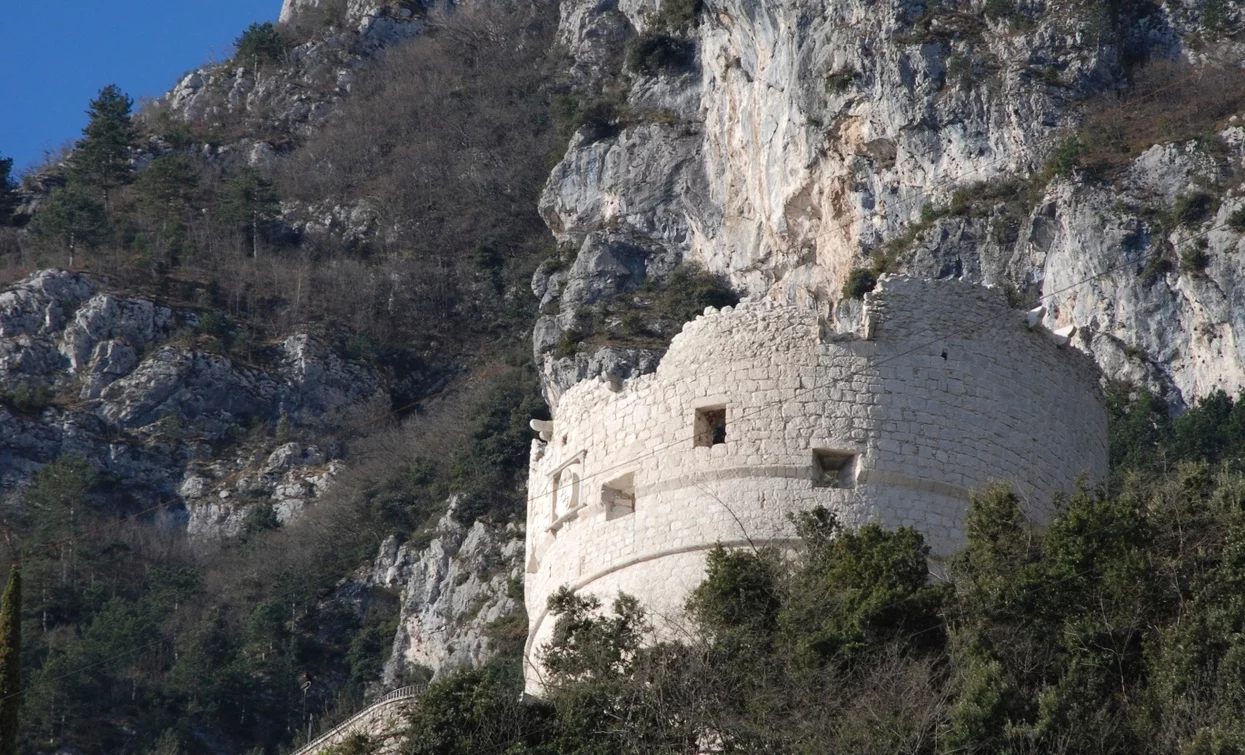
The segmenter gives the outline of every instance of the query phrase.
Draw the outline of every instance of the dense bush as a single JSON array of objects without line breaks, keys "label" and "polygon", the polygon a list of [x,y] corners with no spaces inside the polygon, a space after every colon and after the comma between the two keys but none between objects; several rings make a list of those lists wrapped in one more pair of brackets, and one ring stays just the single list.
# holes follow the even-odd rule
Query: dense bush
[{"label": "dense bush", "polygon": [[661,0],[659,9],[650,19],[651,26],[655,29],[672,32],[679,31],[684,31],[698,20],[705,8],[704,0]]},{"label": "dense bush", "polygon": [[1173,211],[1173,215],[1176,221],[1185,226],[1195,226],[1204,221],[1212,212],[1217,203],[1214,196],[1204,191],[1198,191],[1187,195],[1183,195],[1178,198]]},{"label": "dense bush", "polygon": [[688,67],[694,58],[694,44],[690,41],[659,33],[645,33],[628,41],[625,58],[627,67],[633,71],[652,76],[678,72]]},{"label": "dense bush", "polygon": [[858,268],[851,271],[844,283],[842,291],[843,298],[854,299],[861,299],[867,293],[873,291],[877,284],[877,275],[873,270],[865,268]]},{"label": "dense bush", "polygon": [[278,28],[272,22],[252,23],[235,41],[235,59],[243,63],[261,64],[282,62],[286,54],[289,45]]},{"label": "dense bush", "polygon": [[1245,208],[1242,208],[1235,211],[1229,216],[1228,223],[1229,227],[1240,233],[1245,233]]},{"label": "dense bush", "polygon": [[737,304],[740,299],[725,279],[693,264],[684,264],[673,271],[663,283],[659,293],[658,309],[662,315],[675,323],[680,324],[694,319],[708,307],[720,308]]},{"label": "dense bush", "polygon": [[23,383],[3,393],[0,400],[11,409],[19,414],[36,415],[52,404],[53,393],[50,387],[40,384]]}]

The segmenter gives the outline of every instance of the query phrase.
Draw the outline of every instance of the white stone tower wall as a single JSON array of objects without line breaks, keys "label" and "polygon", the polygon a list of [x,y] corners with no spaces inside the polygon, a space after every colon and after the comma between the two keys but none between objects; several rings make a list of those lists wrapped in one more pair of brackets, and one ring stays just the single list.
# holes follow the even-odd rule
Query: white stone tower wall
[{"label": "white stone tower wall", "polygon": [[[702,579],[704,553],[716,543],[741,546],[791,542],[790,513],[823,504],[852,527],[870,521],[915,526],[924,533],[936,558],[949,555],[964,542],[963,526],[969,495],[994,480],[1008,481],[1025,498],[1033,516],[1044,520],[1051,494],[1071,491],[1080,475],[1094,482],[1106,475],[1106,412],[1093,362],[1072,348],[1058,348],[1047,333],[1027,329],[1023,314],[1010,309],[1002,292],[962,283],[890,278],[867,298],[858,333],[826,333],[816,313],[765,303],[750,303],[699,318],[685,326],[655,372],[614,386],[604,381],[583,382],[561,396],[548,443],[534,442],[529,481],[526,599],[530,623],[528,661],[553,630],[544,608],[549,594],[562,585],[597,593],[607,603],[620,589],[641,599],[661,622],[673,626],[689,590]],[[725,408],[726,442],[702,448],[693,442],[697,410]],[[814,448],[853,457],[835,486],[828,486],[814,459]],[[529,663],[529,688],[539,688],[537,664]]]}]

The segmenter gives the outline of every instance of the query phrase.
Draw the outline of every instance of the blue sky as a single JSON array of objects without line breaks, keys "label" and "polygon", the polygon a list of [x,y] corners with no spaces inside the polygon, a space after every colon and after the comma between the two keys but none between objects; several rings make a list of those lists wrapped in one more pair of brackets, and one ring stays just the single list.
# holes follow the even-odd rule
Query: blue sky
[{"label": "blue sky", "polygon": [[18,170],[39,163],[44,153],[80,136],[88,103],[106,84],[115,83],[138,102],[142,96],[157,96],[172,87],[182,74],[209,61],[225,59],[232,53],[232,42],[252,22],[277,19],[282,0],[60,0],[0,0],[0,155],[14,158]]}]

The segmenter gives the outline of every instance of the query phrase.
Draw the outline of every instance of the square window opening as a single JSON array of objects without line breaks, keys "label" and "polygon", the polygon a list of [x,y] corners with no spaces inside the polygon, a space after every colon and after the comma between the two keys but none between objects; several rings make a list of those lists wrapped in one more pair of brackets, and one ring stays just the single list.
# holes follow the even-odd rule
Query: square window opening
[{"label": "square window opening", "polygon": [[726,443],[726,406],[698,408],[695,413],[694,432],[694,447],[708,447]]},{"label": "square window opening", "polygon": [[851,452],[822,449],[813,449],[813,487],[846,488],[853,488],[855,485],[857,466],[859,455]]},{"label": "square window opening", "polygon": [[636,499],[634,477],[634,473],[629,473],[606,483],[602,487],[602,502],[604,506],[607,521],[617,519],[634,513]]}]

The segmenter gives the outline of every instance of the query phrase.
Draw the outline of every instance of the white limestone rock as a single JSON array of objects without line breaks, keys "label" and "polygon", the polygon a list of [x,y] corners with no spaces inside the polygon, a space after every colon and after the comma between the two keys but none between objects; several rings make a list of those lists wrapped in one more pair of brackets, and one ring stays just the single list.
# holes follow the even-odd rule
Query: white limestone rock
[{"label": "white limestone rock", "polygon": [[435,526],[436,537],[424,547],[414,549],[391,538],[383,543],[371,573],[373,583],[402,590],[402,609],[392,651],[384,670],[383,680],[388,686],[400,680],[405,668],[416,665],[431,669],[437,678],[459,667],[481,665],[493,654],[485,629],[496,620],[523,608],[512,595],[511,582],[522,579],[523,535],[517,524],[501,527],[478,521],[468,528],[453,519],[452,509]]}]

